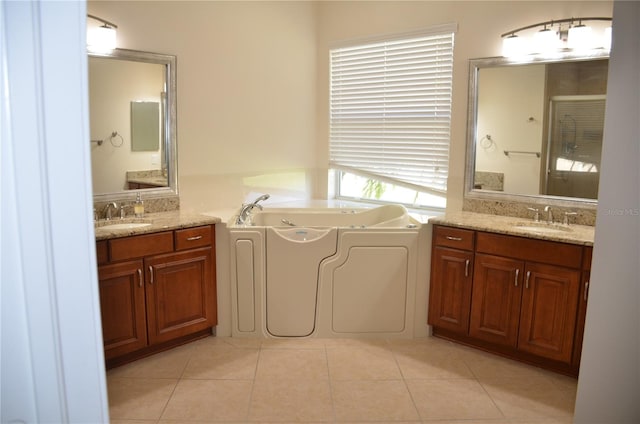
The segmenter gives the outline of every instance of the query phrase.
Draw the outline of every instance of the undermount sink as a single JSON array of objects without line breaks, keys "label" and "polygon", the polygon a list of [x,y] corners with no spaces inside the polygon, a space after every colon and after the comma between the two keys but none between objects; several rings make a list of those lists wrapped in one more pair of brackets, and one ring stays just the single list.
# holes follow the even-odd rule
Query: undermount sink
[{"label": "undermount sink", "polygon": [[572,231],[569,227],[565,227],[553,226],[549,224],[541,224],[525,223],[515,225],[512,227],[518,230],[534,232],[544,234],[565,234]]},{"label": "undermount sink", "polygon": [[122,229],[134,229],[139,228],[146,227],[151,225],[151,223],[131,222],[127,223],[123,223],[105,224],[97,227],[97,229],[115,230]]}]

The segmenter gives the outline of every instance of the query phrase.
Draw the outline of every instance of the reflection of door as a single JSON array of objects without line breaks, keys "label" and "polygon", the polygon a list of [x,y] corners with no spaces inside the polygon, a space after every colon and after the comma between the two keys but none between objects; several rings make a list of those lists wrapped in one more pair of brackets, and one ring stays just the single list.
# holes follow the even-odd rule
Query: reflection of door
[{"label": "reflection of door", "polygon": [[604,119],[605,95],[577,95],[575,96],[555,96],[550,99],[550,125],[548,143],[548,151],[545,194],[560,196],[597,199]]}]

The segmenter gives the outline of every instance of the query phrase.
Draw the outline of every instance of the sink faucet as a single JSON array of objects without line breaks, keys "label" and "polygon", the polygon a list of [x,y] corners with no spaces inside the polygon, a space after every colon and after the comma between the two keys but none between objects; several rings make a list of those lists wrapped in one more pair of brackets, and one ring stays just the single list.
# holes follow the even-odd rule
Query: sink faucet
[{"label": "sink faucet", "polygon": [[527,209],[535,213],[533,218],[534,222],[539,222],[539,209],[530,207],[527,207]]},{"label": "sink faucet", "polygon": [[544,209],[544,212],[547,213],[547,224],[553,224],[553,216],[552,212],[551,207],[547,205]]},{"label": "sink faucet", "polygon": [[117,210],[117,205],[115,202],[111,202],[106,204],[103,210],[103,215],[105,216],[105,220],[110,220],[112,217],[111,212],[111,208],[113,208],[113,210]]},{"label": "sink faucet", "polygon": [[256,199],[252,202],[247,204],[243,204],[237,219],[236,222],[237,225],[244,225],[249,217],[252,210],[256,207],[261,210],[263,209],[262,205],[258,204],[261,201],[267,200],[271,196],[268,194],[263,194]]}]

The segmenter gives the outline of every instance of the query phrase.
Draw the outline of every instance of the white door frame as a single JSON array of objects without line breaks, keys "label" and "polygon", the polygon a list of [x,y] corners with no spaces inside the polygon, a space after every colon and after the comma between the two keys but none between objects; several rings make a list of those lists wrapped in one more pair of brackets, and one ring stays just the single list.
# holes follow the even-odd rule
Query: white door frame
[{"label": "white door frame", "polygon": [[92,198],[88,120],[88,97],[86,43],[86,4],[82,1],[0,1],[0,183],[1,187],[0,238],[0,317],[1,321],[0,370],[0,422],[109,422],[95,251],[95,239],[92,221]]}]

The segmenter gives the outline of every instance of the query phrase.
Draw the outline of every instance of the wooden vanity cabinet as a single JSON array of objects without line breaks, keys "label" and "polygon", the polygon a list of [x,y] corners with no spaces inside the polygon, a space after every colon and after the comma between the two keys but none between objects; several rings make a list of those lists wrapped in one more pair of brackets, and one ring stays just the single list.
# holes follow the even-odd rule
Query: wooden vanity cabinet
[{"label": "wooden vanity cabinet", "polygon": [[[433,253],[431,269],[432,280],[431,291],[431,299],[429,308],[428,321],[430,325],[446,329],[459,334],[467,334],[469,327],[469,320],[474,256],[473,252],[474,242],[474,231],[436,226],[434,230],[433,243]],[[432,284],[435,280],[438,284]]]},{"label": "wooden vanity cabinet", "polygon": [[104,345],[107,367],[130,361],[211,333],[213,326],[217,324],[216,305],[214,226],[208,225],[187,229],[120,238],[97,242],[97,252],[104,252],[106,244],[107,257],[102,256],[98,268]]},{"label": "wooden vanity cabinet", "polygon": [[98,271],[99,291],[101,308],[102,326],[105,358],[109,359],[141,349],[147,346],[146,316],[144,278],[142,273],[143,265],[142,259],[99,266]]},{"label": "wooden vanity cabinet", "polygon": [[471,315],[469,333],[471,337],[506,346],[516,347],[517,343],[521,302],[522,296],[522,271],[525,265],[522,261],[501,257],[483,254],[477,254],[475,260],[473,283],[473,300],[471,306]]},{"label": "wooden vanity cabinet", "polygon": [[[475,235],[474,262],[467,332],[453,330],[432,317],[432,308],[438,313],[439,303],[443,301],[442,287],[451,284],[442,277],[442,262],[438,258],[439,254],[434,240],[432,267],[429,320],[435,335],[455,340],[501,354],[573,375],[577,375],[583,327],[581,315],[586,311],[586,301],[580,308],[579,299],[583,294],[583,257],[588,248],[576,245],[477,231]],[[448,227],[434,226],[434,234],[450,231]]]},{"label": "wooden vanity cabinet", "polygon": [[145,263],[146,276],[148,283],[146,290],[149,344],[154,344],[164,342],[202,330],[210,328],[213,323],[211,306],[214,295],[211,285],[213,265],[212,250],[208,247],[146,258]]}]

